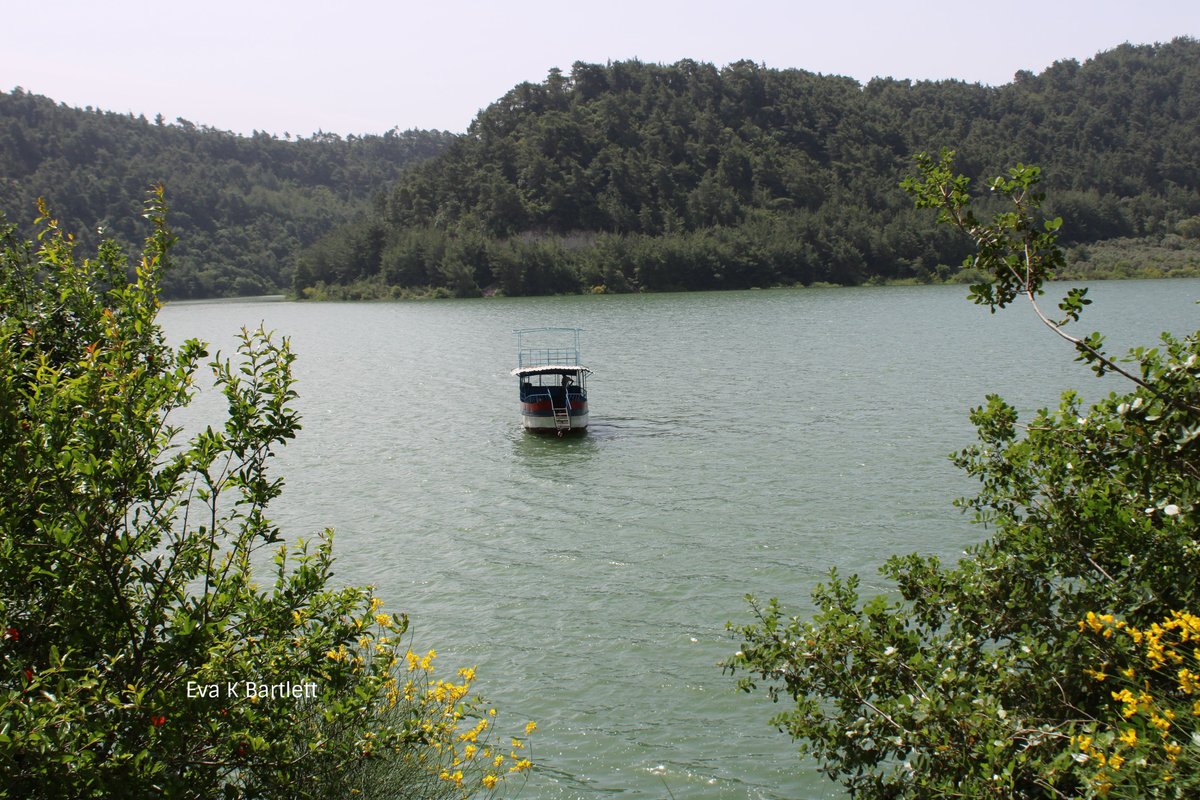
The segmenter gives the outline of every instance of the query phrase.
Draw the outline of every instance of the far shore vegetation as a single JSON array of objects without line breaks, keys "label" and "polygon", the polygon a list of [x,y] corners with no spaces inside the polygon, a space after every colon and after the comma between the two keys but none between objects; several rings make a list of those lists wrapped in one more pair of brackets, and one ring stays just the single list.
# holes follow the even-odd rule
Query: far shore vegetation
[{"label": "far shore vegetation", "polygon": [[[1076,246],[1065,251],[1066,265],[1056,274],[1056,280],[1083,282],[1117,280],[1200,278],[1200,239],[1173,235],[1112,240]],[[461,296],[445,286],[400,286],[389,284],[378,274],[345,284],[327,284],[322,282],[288,295],[289,299],[311,301],[357,301],[446,299]],[[870,277],[861,285],[882,286],[900,286],[954,284],[965,286],[988,280],[987,276],[972,267],[942,268],[921,277],[894,278]],[[621,289],[600,283],[564,291],[559,294],[623,294]],[[837,288],[845,285],[826,281],[817,281],[810,283],[781,283],[748,288]],[[492,286],[467,296],[507,296],[500,288]]]},{"label": "far shore vegetation", "polygon": [[161,289],[168,299],[243,296],[288,292],[297,297],[339,299],[701,290],[824,284],[971,282],[957,267],[969,253],[963,242],[914,210],[898,187],[916,153],[954,144],[962,172],[977,179],[1022,162],[1040,164],[1048,197],[1045,212],[1067,220],[1060,238],[1070,260],[1063,278],[1147,277],[1195,274],[1200,225],[1200,41],[1183,37],[1156,45],[1125,44],[1085,61],[1060,60],[1038,73],[1022,70],[1006,86],[877,78],[867,82],[741,61],[721,66],[686,59],[669,65],[628,61],[550,68],[544,81],[517,85],[477,115],[466,133],[391,130],[380,135],[240,136],[189,122],[70,108],[18,89],[0,96],[0,206],[20,221],[42,196],[87,247],[110,237],[132,254],[148,231],[139,216],[143,186],[165,183],[182,243]]}]

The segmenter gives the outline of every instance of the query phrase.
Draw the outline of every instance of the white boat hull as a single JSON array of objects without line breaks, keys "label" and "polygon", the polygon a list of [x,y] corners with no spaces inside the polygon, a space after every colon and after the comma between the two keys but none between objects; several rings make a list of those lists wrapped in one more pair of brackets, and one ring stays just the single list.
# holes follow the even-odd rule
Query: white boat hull
[{"label": "white boat hull", "polygon": [[[555,418],[551,415],[540,415],[524,414],[522,418],[525,429],[538,432],[559,432]],[[563,432],[587,429],[588,423],[588,414],[585,410],[582,414],[570,414],[570,429],[563,429]]]}]

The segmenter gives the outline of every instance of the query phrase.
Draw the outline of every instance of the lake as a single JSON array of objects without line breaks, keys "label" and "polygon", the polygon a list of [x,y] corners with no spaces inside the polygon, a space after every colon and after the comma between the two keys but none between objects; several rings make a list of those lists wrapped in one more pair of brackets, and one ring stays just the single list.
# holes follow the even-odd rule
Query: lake
[{"label": "lake", "polygon": [[[1080,388],[1088,398],[1124,388],[1119,378],[1096,379],[1022,302],[994,316],[967,301],[964,286],[914,286],[354,304],[239,302],[168,304],[159,317],[173,343],[196,336],[230,352],[237,329],[260,324],[292,337],[304,430],[276,461],[288,487],[272,513],[290,539],[336,529],[337,583],[374,584],[390,610],[411,614],[415,649],[435,648],[447,677],[459,666],[478,665],[480,691],[500,709],[500,730],[519,734],[526,720],[536,720],[534,770],[522,798],[810,798],[843,796],[766,721],[779,710],[763,694],[743,695],[717,665],[741,644],[724,630],[727,621],[750,621],[744,594],[779,598],[795,613],[809,613],[809,591],[831,569],[863,575],[864,593],[887,590],[875,571],[890,554],[920,551],[951,558],[986,535],[951,505],[974,487],[946,458],[974,440],[966,413],[996,392],[1026,412],[1056,403],[1063,388]],[[522,431],[517,401],[514,328],[582,326],[583,363],[596,372],[588,381],[592,428],[580,438],[539,437]],[[1183,334],[1199,328],[1200,280],[1101,282],[1077,332],[1104,331],[1114,352],[1155,343],[1161,330]],[[221,404],[207,391],[189,414],[211,420]],[[1051,310],[1066,287],[1055,286],[1044,303]]]}]

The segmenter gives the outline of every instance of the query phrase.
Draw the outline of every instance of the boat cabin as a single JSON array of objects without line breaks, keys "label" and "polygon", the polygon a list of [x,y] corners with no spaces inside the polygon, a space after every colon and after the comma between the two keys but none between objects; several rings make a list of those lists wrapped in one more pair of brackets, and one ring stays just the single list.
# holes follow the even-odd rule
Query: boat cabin
[{"label": "boat cabin", "polygon": [[586,382],[591,370],[581,364],[579,354],[579,328],[534,328],[513,331],[518,338],[517,367],[511,372],[519,381],[519,398],[524,429],[536,432],[552,432],[560,435],[587,430],[588,412]]}]

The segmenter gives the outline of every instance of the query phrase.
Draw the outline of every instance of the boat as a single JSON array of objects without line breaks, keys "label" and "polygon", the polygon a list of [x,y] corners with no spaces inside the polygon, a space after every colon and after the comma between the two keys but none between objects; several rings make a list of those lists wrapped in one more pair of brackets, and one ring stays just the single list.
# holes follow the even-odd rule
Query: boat
[{"label": "boat", "polygon": [[540,433],[554,433],[559,436],[586,431],[589,418],[586,379],[592,371],[581,364],[579,343],[582,329],[544,327],[513,330],[517,340],[517,367],[510,373],[518,379],[520,407],[525,430]]}]

